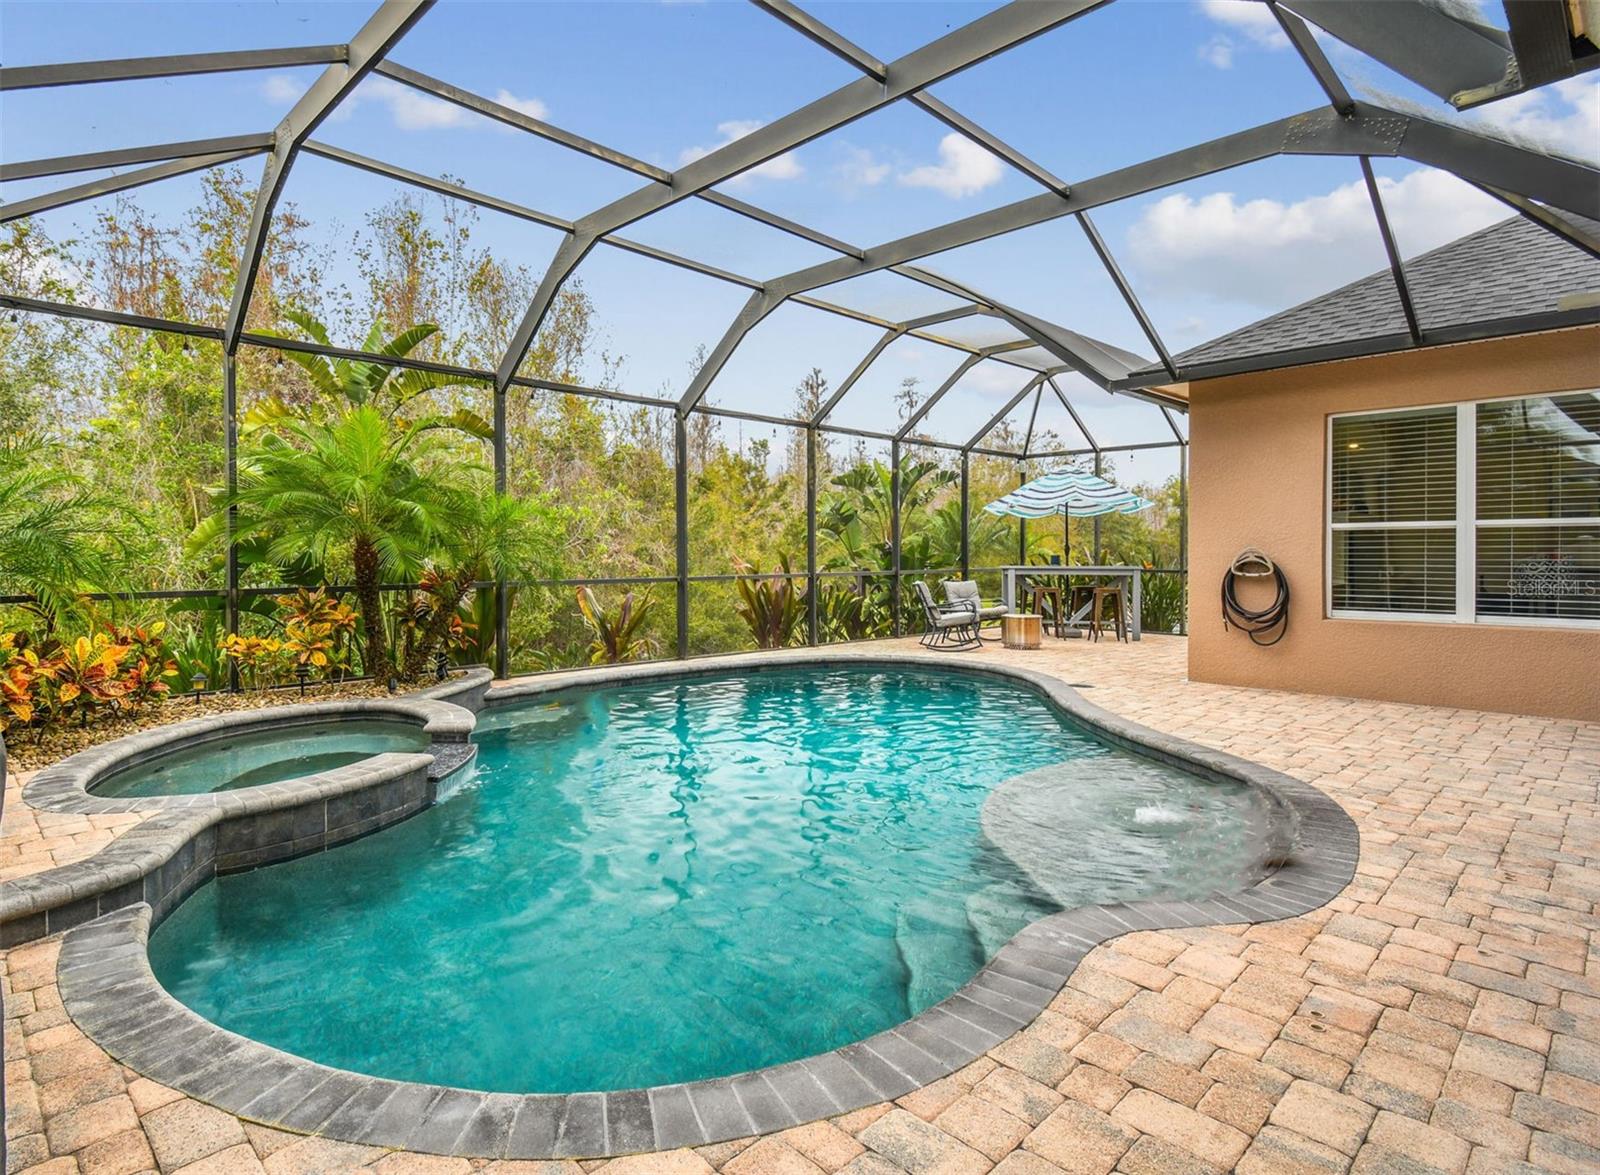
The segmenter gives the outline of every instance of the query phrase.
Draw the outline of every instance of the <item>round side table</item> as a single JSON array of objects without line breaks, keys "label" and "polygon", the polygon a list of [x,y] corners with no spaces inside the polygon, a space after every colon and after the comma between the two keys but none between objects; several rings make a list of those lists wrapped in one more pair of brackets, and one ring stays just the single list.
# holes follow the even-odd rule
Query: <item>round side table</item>
[{"label": "round side table", "polygon": [[1004,647],[1012,649],[1039,649],[1042,643],[1042,618],[1039,614],[1029,613],[1008,613],[1002,617],[1002,639]]}]

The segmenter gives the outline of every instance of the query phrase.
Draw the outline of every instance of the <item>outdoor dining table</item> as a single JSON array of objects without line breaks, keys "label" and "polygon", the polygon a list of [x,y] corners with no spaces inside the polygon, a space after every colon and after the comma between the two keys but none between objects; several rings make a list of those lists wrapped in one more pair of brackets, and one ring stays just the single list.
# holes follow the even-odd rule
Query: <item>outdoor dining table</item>
[{"label": "outdoor dining table", "polygon": [[[1002,601],[1010,610],[1019,607],[1019,579],[1026,577],[1032,579],[1056,576],[1105,578],[1113,581],[1121,593],[1123,613],[1127,620],[1132,641],[1141,640],[1142,568],[1137,566],[1076,566],[1051,564],[1047,565],[1008,565],[1002,567]],[[1074,627],[1084,625],[1092,603],[1080,608],[1066,619],[1067,624]]]}]

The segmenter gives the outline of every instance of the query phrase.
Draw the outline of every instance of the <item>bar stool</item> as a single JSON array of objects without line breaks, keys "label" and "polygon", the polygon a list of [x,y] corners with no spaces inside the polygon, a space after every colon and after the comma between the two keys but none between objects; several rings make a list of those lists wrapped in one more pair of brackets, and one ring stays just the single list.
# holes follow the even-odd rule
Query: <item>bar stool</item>
[{"label": "bar stool", "polygon": [[1068,608],[1069,617],[1076,616],[1081,612],[1092,622],[1092,617],[1095,587],[1090,584],[1079,583],[1071,587]]},{"label": "bar stool", "polygon": [[1092,591],[1092,610],[1090,616],[1090,629],[1094,640],[1099,640],[1102,627],[1106,620],[1105,610],[1108,602],[1111,606],[1115,637],[1121,641],[1128,641],[1126,618],[1123,610],[1121,589],[1116,587],[1094,587]]},{"label": "bar stool", "polygon": [[1025,602],[1031,598],[1031,612],[1043,615],[1043,603],[1047,598],[1051,603],[1051,616],[1055,635],[1058,639],[1064,636],[1063,617],[1063,598],[1061,588],[1055,585],[1044,584],[1037,581],[1028,581],[1024,590],[1024,598]]}]

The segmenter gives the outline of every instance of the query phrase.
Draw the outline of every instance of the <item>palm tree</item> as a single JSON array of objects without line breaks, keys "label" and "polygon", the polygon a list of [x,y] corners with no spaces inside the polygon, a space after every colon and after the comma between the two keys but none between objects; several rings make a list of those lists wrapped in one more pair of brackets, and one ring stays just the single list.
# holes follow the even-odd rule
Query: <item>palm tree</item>
[{"label": "palm tree", "polygon": [[436,569],[430,593],[432,598],[423,631],[399,670],[402,681],[420,678],[432,654],[448,634],[453,619],[478,580],[513,579],[540,572],[553,579],[560,551],[562,528],[558,512],[542,500],[516,499],[500,493],[478,494],[459,494],[450,512],[450,531],[441,538],[443,571]]},{"label": "palm tree", "polygon": [[255,443],[240,459],[237,492],[223,498],[220,510],[198,528],[191,542],[197,546],[221,535],[229,508],[236,508],[238,535],[264,539],[266,558],[282,562],[306,556],[325,564],[340,556],[350,559],[363,626],[366,672],[382,681],[394,674],[381,609],[380,584],[387,578],[415,579],[427,556],[454,525],[470,496],[468,482],[474,467],[452,458],[433,437],[437,421],[403,425],[392,421],[371,404],[361,404],[326,420],[283,416],[255,432]]},{"label": "palm tree", "polygon": [[24,455],[22,444],[0,444],[0,580],[1,590],[25,592],[35,598],[28,606],[50,629],[59,613],[79,608],[83,592],[110,590],[122,580],[103,543],[116,537],[107,530],[106,519],[126,515],[127,509],[89,490],[70,475]]},{"label": "palm tree", "polygon": [[[304,372],[312,386],[328,400],[358,406],[371,404],[391,415],[425,392],[461,384],[460,377],[372,360],[356,360],[289,350],[281,352]],[[359,350],[399,360],[407,358],[419,345],[440,332],[437,324],[421,323],[385,341],[386,325],[380,319],[374,322]],[[332,346],[327,327],[310,313],[287,309],[282,316],[310,338],[324,346]],[[281,338],[291,337],[286,332],[265,332]]]}]

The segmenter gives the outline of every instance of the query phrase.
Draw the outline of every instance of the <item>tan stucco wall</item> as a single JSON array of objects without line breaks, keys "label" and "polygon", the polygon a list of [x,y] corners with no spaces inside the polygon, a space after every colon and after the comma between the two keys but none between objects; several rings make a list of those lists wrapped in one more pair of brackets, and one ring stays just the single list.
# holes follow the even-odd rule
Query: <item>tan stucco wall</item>
[{"label": "tan stucco wall", "polygon": [[[1565,331],[1204,381],[1191,385],[1189,677],[1203,681],[1491,710],[1600,720],[1600,630],[1327,619],[1325,593],[1326,419],[1331,413],[1600,387],[1600,326]],[[1248,545],[1262,548],[1281,565],[1291,584],[1290,632],[1277,646],[1259,649],[1237,630],[1222,631],[1219,580],[1236,554]]]}]

